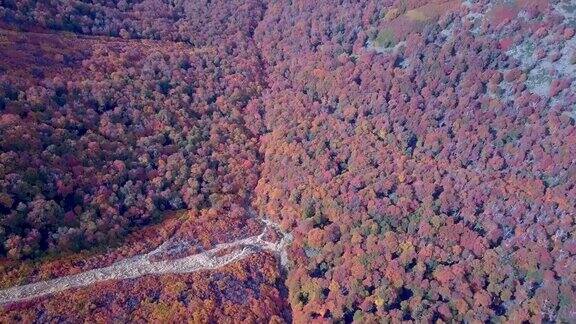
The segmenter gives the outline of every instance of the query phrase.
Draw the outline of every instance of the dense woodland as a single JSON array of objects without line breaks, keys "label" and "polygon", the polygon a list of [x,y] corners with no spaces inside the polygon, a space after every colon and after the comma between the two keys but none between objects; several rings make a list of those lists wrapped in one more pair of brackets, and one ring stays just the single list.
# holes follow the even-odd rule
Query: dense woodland
[{"label": "dense woodland", "polygon": [[[3,1],[0,8],[0,264],[4,287],[94,268],[151,248],[173,232],[206,247],[258,231],[251,210],[279,223],[294,236],[287,269],[282,269],[273,256],[263,253],[226,268],[203,273],[112,282],[5,307],[2,321],[37,320],[158,320],[190,318],[199,322],[217,321],[372,322],[379,320],[429,322],[571,322],[576,320],[576,82],[576,8],[568,1],[449,1],[445,0],[373,1],[14,1]],[[80,305],[78,314],[67,314],[70,305]],[[177,218],[168,216],[179,210],[189,210]]]},{"label": "dense woodland", "polygon": [[[2,200],[3,212],[1,237],[5,254],[15,259],[25,258],[46,251],[76,250],[119,239],[132,227],[148,224],[166,210],[214,208],[221,205],[244,204],[257,180],[258,153],[257,139],[248,125],[251,117],[244,117],[247,103],[261,92],[263,80],[259,59],[251,40],[239,36],[234,40],[227,40],[213,46],[194,47],[168,42],[130,42],[111,39],[81,38],[78,51],[58,53],[41,53],[46,56],[61,56],[60,70],[43,71],[41,64],[30,81],[9,73],[2,76],[3,101],[2,128]],[[53,40],[33,33],[30,37],[44,38],[37,41],[40,48]],[[76,41],[59,35],[52,36],[66,45]],[[17,62],[6,62],[5,69],[18,71]],[[8,39],[18,43],[15,35],[7,33]],[[39,50],[31,45],[22,51]],[[14,61],[20,60],[19,53],[15,53]]]}]

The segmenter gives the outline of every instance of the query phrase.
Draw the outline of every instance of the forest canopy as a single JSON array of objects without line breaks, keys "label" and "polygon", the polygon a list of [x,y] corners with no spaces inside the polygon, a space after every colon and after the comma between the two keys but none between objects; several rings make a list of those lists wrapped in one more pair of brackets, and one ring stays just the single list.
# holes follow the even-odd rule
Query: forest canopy
[{"label": "forest canopy", "polygon": [[[255,214],[281,225],[292,237],[286,267],[265,251],[226,268],[197,273],[103,284],[102,292],[90,297],[90,286],[70,293],[83,312],[66,318],[70,302],[60,296],[1,309],[2,321],[37,320],[166,320],[282,322],[526,322],[573,322],[576,318],[576,82],[576,7],[568,0],[508,1],[411,0],[393,1],[268,1],[264,0],[160,1],[41,1],[13,0],[0,3],[0,269],[4,286],[97,268],[150,249],[170,232],[195,240],[203,249],[256,232]],[[145,288],[151,281],[164,287],[156,291]],[[187,210],[176,221],[168,215]],[[80,260],[93,260],[81,266],[72,265]]]}]

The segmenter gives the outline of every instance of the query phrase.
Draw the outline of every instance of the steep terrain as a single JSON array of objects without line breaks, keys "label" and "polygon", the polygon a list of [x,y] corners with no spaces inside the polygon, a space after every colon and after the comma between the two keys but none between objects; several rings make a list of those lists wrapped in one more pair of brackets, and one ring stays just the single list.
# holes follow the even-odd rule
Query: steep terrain
[{"label": "steep terrain", "polygon": [[[573,322],[576,318],[576,82],[576,7],[570,0],[388,1],[159,1],[62,1],[50,2],[6,1],[0,7],[0,172],[0,269],[4,299],[3,321],[42,320],[176,320],[242,322],[374,322],[380,320],[426,322]],[[157,260],[152,254],[169,247],[171,252]],[[279,223],[274,235],[264,230]],[[76,307],[78,313],[66,314],[68,307]]]}]

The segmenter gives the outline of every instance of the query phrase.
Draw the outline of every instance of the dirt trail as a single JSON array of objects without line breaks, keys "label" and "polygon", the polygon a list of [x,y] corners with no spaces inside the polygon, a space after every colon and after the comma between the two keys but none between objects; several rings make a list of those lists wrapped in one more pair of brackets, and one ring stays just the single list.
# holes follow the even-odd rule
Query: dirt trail
[{"label": "dirt trail", "polygon": [[[169,239],[154,250],[148,253],[117,262],[107,267],[95,269],[77,274],[0,290],[0,304],[12,303],[49,294],[57,293],[68,289],[81,287],[108,280],[119,280],[135,278],[146,275],[153,275],[187,273],[204,270],[216,269],[245,258],[250,255],[262,250],[270,251],[280,256],[281,265],[285,267],[287,259],[286,248],[292,238],[289,233],[284,233],[278,225],[268,220],[261,219],[265,226],[263,232],[259,235],[237,240],[232,242],[219,244],[210,250],[176,259],[163,260],[162,255],[169,254],[175,250],[186,249],[186,242]],[[281,239],[276,243],[263,240],[265,236],[271,229],[281,235]],[[222,255],[218,255],[222,252],[228,252]]]}]

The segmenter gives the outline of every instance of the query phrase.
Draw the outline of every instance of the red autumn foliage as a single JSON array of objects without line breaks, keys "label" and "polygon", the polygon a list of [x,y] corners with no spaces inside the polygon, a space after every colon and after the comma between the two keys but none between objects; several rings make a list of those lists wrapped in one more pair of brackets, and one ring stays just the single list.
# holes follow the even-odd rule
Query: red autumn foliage
[{"label": "red autumn foliage", "polygon": [[[51,320],[138,321],[214,321],[375,322],[380,320],[426,322],[574,322],[576,168],[575,90],[565,47],[573,35],[559,3],[543,0],[502,3],[491,1],[367,1],[334,3],[329,1],[230,1],[170,2],[146,0],[142,1],[43,2],[9,1],[0,8],[1,25],[0,126],[0,236],[4,285],[91,269],[145,251],[171,235],[195,239],[198,249],[258,232],[261,228],[248,213],[250,204],[292,233],[294,239],[288,250],[289,265],[284,278],[271,255],[259,254],[223,269],[208,272],[107,283],[5,308],[3,321]],[[139,230],[179,208],[191,211],[185,221],[166,220],[161,235]],[[108,253],[90,254],[84,249],[119,241],[129,233],[140,239]],[[85,251],[54,261],[43,261],[38,271],[28,260],[64,251]],[[80,312],[62,314],[76,304]],[[525,44],[537,44],[519,55]]]}]

